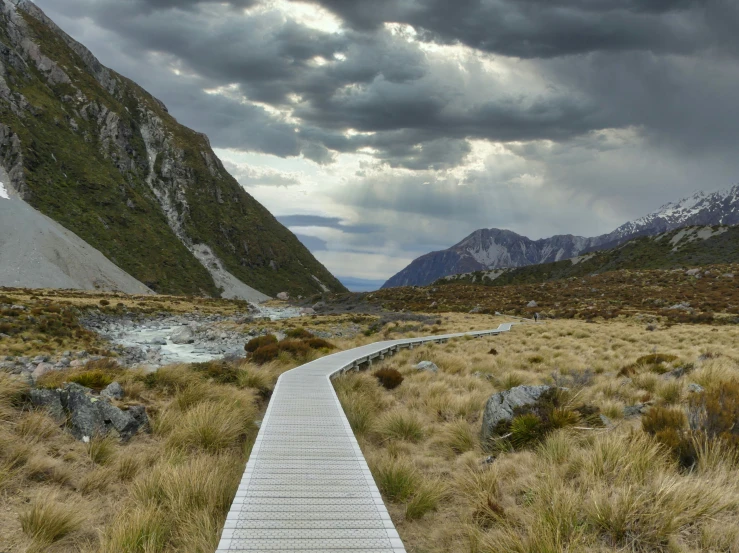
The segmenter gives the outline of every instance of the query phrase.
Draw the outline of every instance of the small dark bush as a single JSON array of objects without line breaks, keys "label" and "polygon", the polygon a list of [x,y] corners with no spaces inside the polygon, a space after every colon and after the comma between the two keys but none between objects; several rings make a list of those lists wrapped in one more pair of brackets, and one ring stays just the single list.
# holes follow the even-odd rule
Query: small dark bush
[{"label": "small dark bush", "polygon": [[290,329],[285,333],[288,338],[298,339],[302,339],[306,340],[310,339],[314,337],[312,333],[301,327],[299,327],[294,329]]},{"label": "small dark bush", "polygon": [[258,364],[263,364],[273,360],[277,358],[279,354],[279,349],[276,343],[272,343],[274,344],[263,345],[253,352],[252,360]]},{"label": "small dark bush", "polygon": [[491,349],[488,353],[488,354],[493,355],[498,355],[498,352],[496,348],[491,348]]},{"label": "small dark bush", "polygon": [[257,337],[252,339],[246,344],[244,348],[246,352],[253,353],[261,347],[273,344],[277,344],[277,337],[272,334],[268,334],[266,335]]},{"label": "small dark bush", "polygon": [[104,307],[110,305],[110,301],[106,299],[101,299],[99,303],[100,303],[100,305]]},{"label": "small dark bush", "polygon": [[374,372],[373,375],[385,389],[392,390],[398,387],[403,382],[404,378],[398,370],[391,368],[383,368]]},{"label": "small dark bush", "polygon": [[336,347],[335,345],[321,338],[314,337],[305,341],[311,349],[335,349]]}]

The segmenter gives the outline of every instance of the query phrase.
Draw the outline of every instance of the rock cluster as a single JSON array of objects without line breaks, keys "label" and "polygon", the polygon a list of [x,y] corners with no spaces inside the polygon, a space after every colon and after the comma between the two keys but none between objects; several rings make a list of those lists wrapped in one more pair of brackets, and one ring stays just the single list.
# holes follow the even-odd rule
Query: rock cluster
[{"label": "rock cluster", "polygon": [[88,362],[102,359],[102,356],[92,356],[86,351],[79,351],[75,352],[65,351],[58,355],[54,356],[44,355],[39,355],[34,357],[24,356],[10,356],[0,357],[0,371],[22,376],[24,380],[30,384],[34,383],[38,378],[51,371],[80,367],[84,366]]},{"label": "rock cluster", "polygon": [[47,409],[50,415],[60,423],[66,423],[72,435],[78,440],[89,441],[92,437],[116,434],[124,441],[129,439],[141,429],[148,427],[148,418],[144,406],[133,406],[123,410],[114,405],[110,400],[123,398],[123,389],[118,383],[114,382],[97,395],[90,389],[75,383],[67,383],[60,389],[53,390],[45,389],[31,389],[31,400],[34,406]]}]

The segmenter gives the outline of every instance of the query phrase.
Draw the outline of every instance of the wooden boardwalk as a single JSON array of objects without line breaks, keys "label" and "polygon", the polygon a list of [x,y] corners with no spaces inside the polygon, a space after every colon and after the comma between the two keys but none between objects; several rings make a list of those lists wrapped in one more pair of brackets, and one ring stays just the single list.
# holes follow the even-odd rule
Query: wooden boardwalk
[{"label": "wooden boardwalk", "polygon": [[287,372],[279,378],[225,525],[217,552],[273,553],[279,551],[369,553],[397,553],[405,551],[331,383],[332,377],[397,352],[401,348],[410,348],[428,342],[443,342],[455,337],[493,335],[510,330],[512,323],[506,323],[493,330],[380,342],[327,356]]}]

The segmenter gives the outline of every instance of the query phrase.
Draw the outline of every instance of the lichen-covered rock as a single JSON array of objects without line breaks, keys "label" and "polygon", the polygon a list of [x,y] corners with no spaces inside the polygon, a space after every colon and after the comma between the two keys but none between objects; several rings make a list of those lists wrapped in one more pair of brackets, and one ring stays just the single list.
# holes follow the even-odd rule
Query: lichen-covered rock
[{"label": "lichen-covered rock", "polygon": [[70,431],[75,438],[79,440],[89,439],[97,435],[104,435],[107,431],[100,411],[95,404],[101,400],[90,396],[91,390],[74,383],[70,383],[65,385],[64,389],[60,395],[62,404],[69,414],[69,427]]},{"label": "lichen-covered rock", "polygon": [[517,408],[535,404],[543,394],[553,388],[545,385],[535,386],[524,385],[515,387],[505,391],[497,393],[490,397],[486,403],[484,410],[481,432],[481,437],[484,443],[496,435],[498,426],[501,422],[510,421],[514,418],[514,410]]}]

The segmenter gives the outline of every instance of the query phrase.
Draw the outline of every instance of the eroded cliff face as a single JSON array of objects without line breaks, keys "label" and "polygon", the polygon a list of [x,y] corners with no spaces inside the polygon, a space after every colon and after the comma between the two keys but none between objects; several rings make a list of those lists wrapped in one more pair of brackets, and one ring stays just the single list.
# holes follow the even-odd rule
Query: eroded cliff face
[{"label": "eroded cliff face", "polygon": [[299,241],[225,171],[205,136],[178,124],[163,104],[129,80],[105,67],[83,46],[64,33],[28,0],[0,0],[0,163],[8,175],[9,185],[26,201],[87,241],[120,267],[157,292],[168,293],[243,296],[252,288],[273,296],[284,290],[296,295],[323,291],[318,281],[333,291],[344,288]]}]

